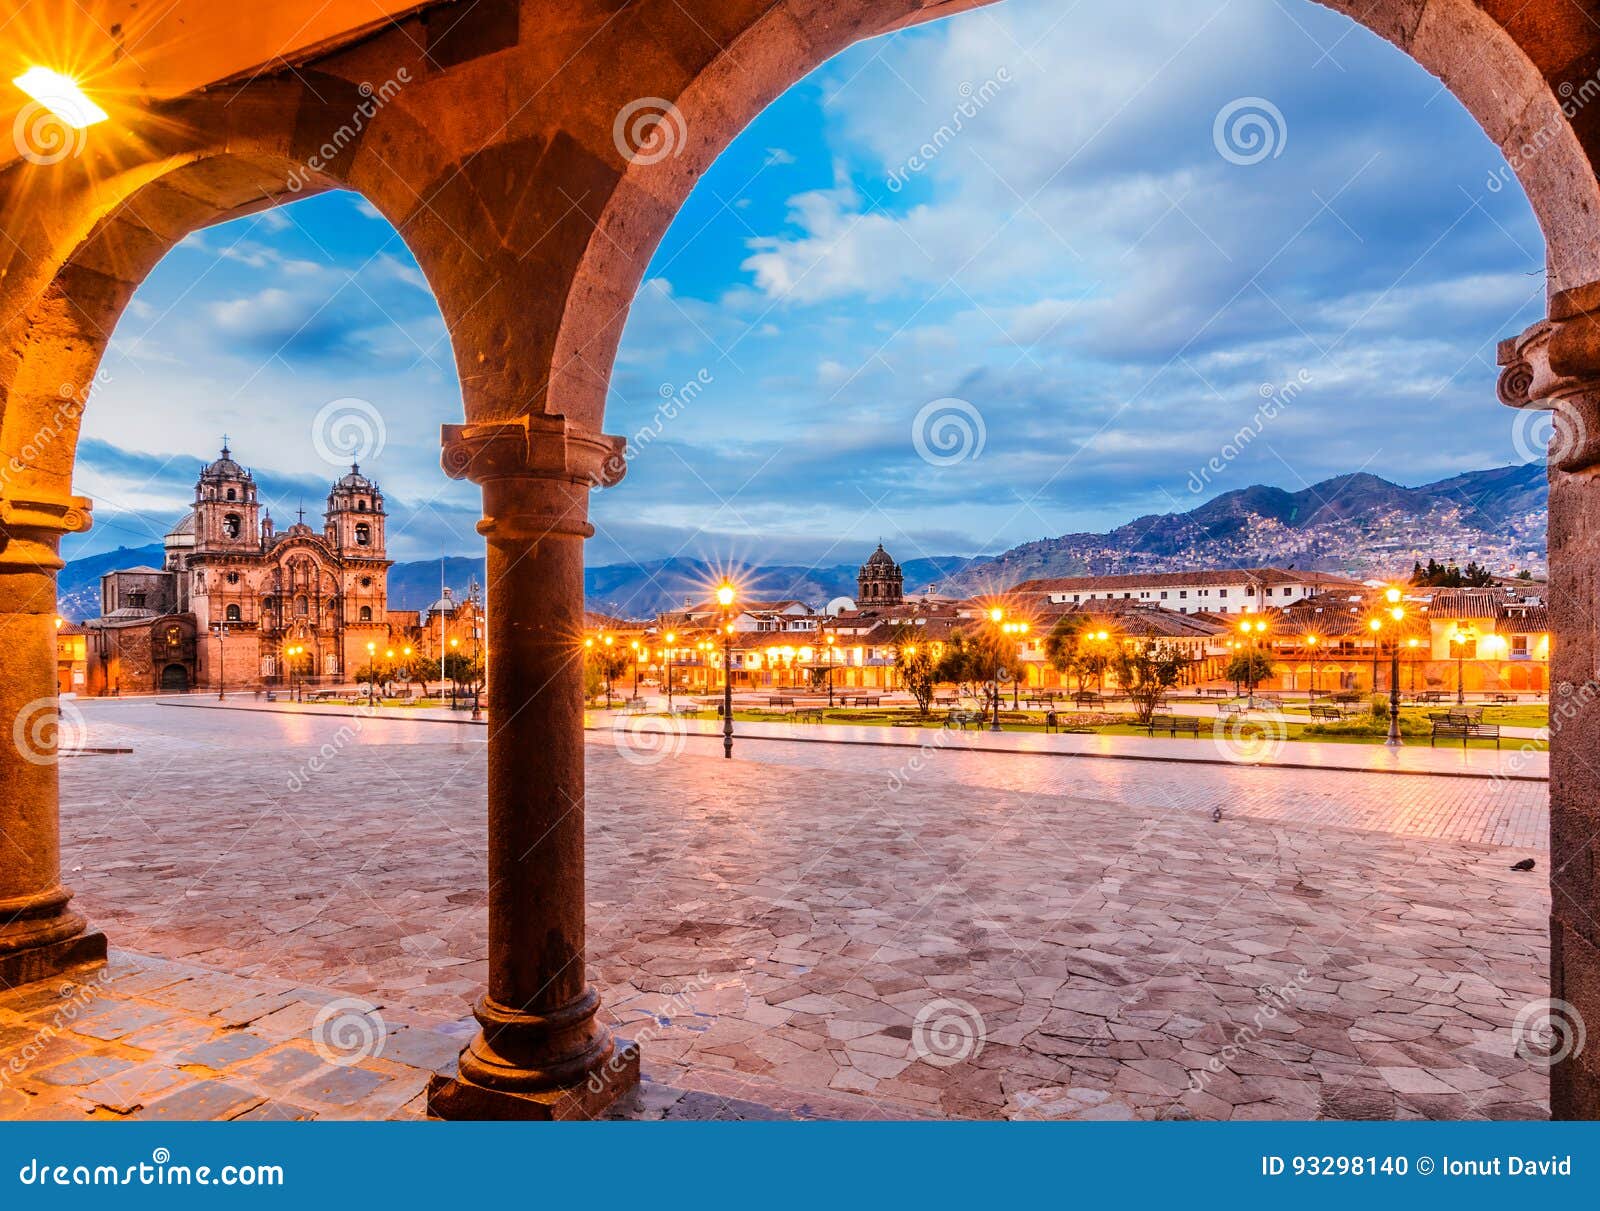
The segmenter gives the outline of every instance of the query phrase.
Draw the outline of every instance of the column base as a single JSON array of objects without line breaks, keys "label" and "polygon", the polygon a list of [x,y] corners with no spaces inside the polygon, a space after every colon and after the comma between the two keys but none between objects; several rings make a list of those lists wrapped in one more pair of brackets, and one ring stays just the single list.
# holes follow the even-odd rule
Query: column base
[{"label": "column base", "polygon": [[0,990],[14,989],[26,984],[52,979],[72,971],[104,965],[107,959],[107,940],[103,933],[93,931],[15,951],[0,953]]},{"label": "column base", "polygon": [[586,1121],[598,1118],[612,1103],[639,1083],[640,1050],[636,1043],[617,1040],[613,1054],[586,1080],[565,1088],[526,1092],[500,1089],[478,1084],[461,1074],[451,1078],[435,1073],[426,1089],[429,1115],[448,1120],[533,1121]]}]

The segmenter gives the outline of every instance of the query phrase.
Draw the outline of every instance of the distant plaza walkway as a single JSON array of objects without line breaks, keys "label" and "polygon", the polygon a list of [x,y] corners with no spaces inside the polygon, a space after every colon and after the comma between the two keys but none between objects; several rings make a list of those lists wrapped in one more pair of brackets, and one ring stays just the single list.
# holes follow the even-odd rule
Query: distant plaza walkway
[{"label": "distant plaza walkway", "polygon": [[[928,745],[921,748],[745,741],[727,762],[709,738],[673,733],[651,746],[608,724],[588,734],[589,958],[615,1031],[642,1044],[647,1082],[620,1112],[636,1117],[790,1115],[1070,1118],[1543,1117],[1548,1073],[1518,1053],[1512,1024],[1548,991],[1547,785],[1537,781],[1046,757]],[[62,761],[63,868],[83,907],[120,949],[100,1012],[110,1027],[69,1029],[0,1089],[0,1117],[137,1115],[201,1117],[418,1116],[423,1082],[471,1035],[469,1003],[485,983],[483,729],[409,720],[96,700],[81,703],[90,746],[133,750]],[[314,1035],[319,1007],[355,1001],[387,1041],[347,1064]],[[0,997],[0,1064],[20,1052],[50,1003]]]}]

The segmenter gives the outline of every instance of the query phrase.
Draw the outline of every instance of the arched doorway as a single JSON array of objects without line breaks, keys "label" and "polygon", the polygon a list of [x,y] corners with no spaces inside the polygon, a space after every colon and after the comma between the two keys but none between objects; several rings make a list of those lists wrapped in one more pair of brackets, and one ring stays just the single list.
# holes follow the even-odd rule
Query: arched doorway
[{"label": "arched doorway", "polygon": [[190,689],[188,673],[184,666],[177,664],[168,664],[163,669],[161,675],[160,688],[162,692],[184,692]]}]

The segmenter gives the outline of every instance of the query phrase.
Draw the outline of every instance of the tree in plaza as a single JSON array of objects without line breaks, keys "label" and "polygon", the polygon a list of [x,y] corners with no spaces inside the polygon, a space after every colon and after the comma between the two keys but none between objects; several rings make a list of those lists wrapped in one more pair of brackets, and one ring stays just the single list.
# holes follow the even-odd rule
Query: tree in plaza
[{"label": "tree in plaza", "polygon": [[989,624],[955,631],[944,644],[934,670],[934,682],[955,684],[961,694],[983,699],[987,697],[997,668],[1008,668],[1017,659],[1014,643],[1007,637],[1001,635],[997,627]]},{"label": "tree in plaza", "polygon": [[1224,671],[1225,678],[1234,681],[1236,685],[1259,686],[1277,673],[1277,667],[1265,651],[1256,648],[1248,650],[1238,650],[1230,659]]},{"label": "tree in plaza", "polygon": [[930,644],[916,642],[917,637],[912,628],[902,628],[895,635],[895,666],[902,683],[915,699],[920,713],[927,715],[934,696],[941,662]]},{"label": "tree in plaza", "polygon": [[1083,693],[1090,677],[1103,678],[1114,648],[1110,641],[1101,641],[1094,638],[1098,631],[1096,621],[1089,616],[1073,613],[1061,615],[1045,639],[1044,649],[1047,660],[1058,672],[1076,678],[1078,693]]},{"label": "tree in plaza", "polygon": [[1148,724],[1162,695],[1177,684],[1191,659],[1175,645],[1146,641],[1136,645],[1119,645],[1109,664],[1123,691],[1128,694],[1134,706],[1136,718],[1141,725]]},{"label": "tree in plaza", "polygon": [[[592,670],[597,681],[604,686],[608,710],[611,704],[612,683],[630,667],[632,659],[630,650],[614,644],[596,643],[585,648],[586,658],[586,685],[589,679],[587,670]],[[463,668],[470,664],[469,658],[453,653],[446,657],[446,670],[448,675],[452,667],[451,660],[463,661]]]}]

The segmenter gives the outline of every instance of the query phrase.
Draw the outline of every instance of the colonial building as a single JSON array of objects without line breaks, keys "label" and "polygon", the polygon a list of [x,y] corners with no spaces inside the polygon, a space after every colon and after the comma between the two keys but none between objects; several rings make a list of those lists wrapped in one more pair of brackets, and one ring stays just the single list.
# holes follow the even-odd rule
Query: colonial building
[{"label": "colonial building", "polygon": [[368,659],[367,644],[388,644],[386,520],[382,491],[355,466],[330,487],[320,534],[300,518],[280,534],[258,498],[255,480],[224,445],[220,458],[201,469],[190,510],[166,536],[164,567],[115,570],[102,578],[102,617],[85,624],[90,636],[90,693],[133,692],[233,685],[239,688],[285,682],[291,672],[308,679],[349,680]]}]

